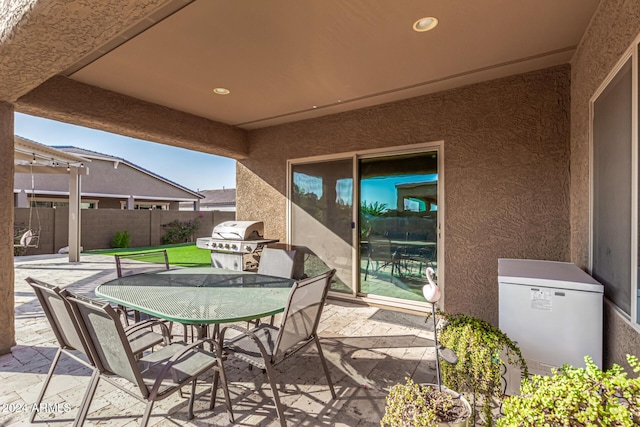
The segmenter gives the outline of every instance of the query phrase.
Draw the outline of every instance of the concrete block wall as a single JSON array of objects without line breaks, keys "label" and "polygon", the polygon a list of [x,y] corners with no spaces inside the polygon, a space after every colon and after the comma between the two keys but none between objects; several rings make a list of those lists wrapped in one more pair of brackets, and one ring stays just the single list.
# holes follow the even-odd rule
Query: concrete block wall
[{"label": "concrete block wall", "polygon": [[131,239],[130,247],[135,247],[150,246],[150,236],[149,229],[150,211],[110,210],[112,209],[98,209],[96,210],[84,210],[82,213],[82,237],[81,241],[84,249],[109,248],[113,237],[117,231],[128,231]]},{"label": "concrete block wall", "polygon": [[[112,237],[119,231],[129,231],[131,238],[130,247],[143,247],[160,245],[165,229],[161,226],[175,220],[186,221],[198,218],[200,225],[193,238],[210,236],[214,226],[222,222],[235,219],[235,212],[207,211],[200,212],[186,211],[137,210],[103,209],[87,209],[82,211],[81,218],[81,244],[84,250],[101,249],[110,248]],[[40,243],[38,248],[28,248],[25,254],[31,255],[56,253],[60,248],[67,246],[68,242],[68,223],[69,217],[67,208],[38,208],[37,213],[41,221],[36,220],[36,209],[32,213],[32,227],[37,227],[40,223],[41,231]],[[28,225],[29,213],[29,208],[15,208],[15,225]]]},{"label": "concrete block wall", "polygon": [[[38,252],[31,249],[29,250],[29,254],[45,253],[56,253],[60,248],[68,246],[69,213],[69,208],[57,208],[46,209],[47,210],[51,211],[54,217],[54,230],[55,230],[52,241],[53,241],[53,246],[49,248],[41,245],[39,249],[43,252]],[[44,211],[45,209],[40,209],[38,210]],[[44,239],[42,243],[46,243]]]}]

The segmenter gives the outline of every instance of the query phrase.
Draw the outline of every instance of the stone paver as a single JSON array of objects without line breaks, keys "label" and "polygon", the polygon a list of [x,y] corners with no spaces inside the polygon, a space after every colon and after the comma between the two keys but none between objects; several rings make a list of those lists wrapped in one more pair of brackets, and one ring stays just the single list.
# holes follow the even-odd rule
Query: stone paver
[{"label": "stone paver", "polygon": [[[389,313],[377,308],[330,300],[324,310],[319,332],[338,398],[332,399],[315,349],[312,345],[275,368],[289,426],[338,426],[361,427],[378,426],[384,411],[384,399],[390,386],[411,375],[421,382],[434,381],[434,353],[427,326],[422,327],[420,320],[408,315]],[[19,257],[15,258],[15,285],[16,345],[10,354],[0,356],[0,426],[29,426],[28,417],[57,349],[57,343],[34,293],[24,279],[29,276],[51,283],[89,297],[95,297],[93,291],[96,286],[115,277],[115,266],[112,256],[82,255],[80,263],[69,263],[64,255]],[[270,388],[265,375],[258,369],[249,370],[245,363],[229,357],[225,365],[237,426],[279,426]],[[71,424],[89,381],[90,370],[63,355],[43,401],[48,407],[36,416],[39,426],[58,426]],[[208,411],[208,395],[211,379],[210,374],[199,381],[195,406],[196,417],[187,421],[187,386],[184,399],[176,394],[154,405],[149,426],[229,426],[222,390],[219,390],[214,411]],[[138,426],[145,405],[106,382],[101,381],[90,408],[86,426]]]}]

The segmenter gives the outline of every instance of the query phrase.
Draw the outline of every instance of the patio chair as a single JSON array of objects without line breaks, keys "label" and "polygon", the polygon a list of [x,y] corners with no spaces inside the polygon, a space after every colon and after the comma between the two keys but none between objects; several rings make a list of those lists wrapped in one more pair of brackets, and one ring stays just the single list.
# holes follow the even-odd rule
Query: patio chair
[{"label": "patio chair", "polygon": [[412,272],[414,263],[418,265],[418,275],[422,277],[423,267],[427,267],[436,268],[436,246],[417,246],[407,245],[401,253],[400,258],[404,264],[404,268],[408,271]]},{"label": "patio chair", "polygon": [[[127,254],[115,255],[117,277],[123,277],[137,274],[169,270],[170,266],[168,260],[168,255],[166,250],[158,250],[154,251],[150,251]],[[138,321],[143,317],[140,312],[128,308],[123,306],[118,306],[125,313],[127,318],[130,312],[133,313],[134,320]]]},{"label": "patio chair", "polygon": [[[246,330],[236,325],[230,325],[222,329],[220,336],[220,340],[226,351],[253,366],[264,370],[267,374],[281,426],[286,427],[284,412],[277,389],[275,374],[273,367],[309,344],[315,342],[323,369],[333,398],[336,398],[328,367],[317,335],[317,329],[331,280],[337,270],[332,270],[321,275],[299,281],[292,287],[280,326],[276,327],[268,324],[262,324],[250,330]],[[224,336],[227,329],[233,329],[241,333],[225,341]]]},{"label": "patio chair", "polygon": [[386,266],[391,265],[391,275],[393,276],[396,269],[399,263],[399,259],[394,251],[392,251],[390,240],[385,238],[381,238],[376,236],[370,235],[368,238],[368,249],[367,264],[365,270],[365,275],[364,280],[367,280],[370,264],[371,266],[375,260],[376,264],[375,273]]},{"label": "patio chair", "polygon": [[[39,406],[43,398],[61,355],[64,354],[91,369],[95,369],[95,363],[89,352],[86,342],[83,337],[78,323],[73,313],[70,305],[66,299],[71,293],[56,286],[28,277],[26,280],[33,289],[40,303],[53,331],[59,346],[41,390],[34,405]],[[140,354],[144,351],[160,343],[169,344],[169,334],[165,324],[159,324],[164,334],[159,334],[147,328],[156,322],[147,321],[139,324],[129,326],[124,332],[134,355]],[[29,421],[33,422],[37,411],[32,411]]]},{"label": "patio chair", "polygon": [[282,249],[270,248],[264,248],[261,254],[257,272],[260,274],[288,278],[293,278],[295,251],[290,251]]},{"label": "patio chair", "polygon": [[[231,404],[221,358],[222,353],[218,343],[211,339],[203,339],[188,345],[182,342],[169,345],[140,359],[136,359],[131,346],[116,312],[109,304],[75,295],[68,298],[88,347],[89,352],[97,368],[92,375],[89,388],[81,405],[81,413],[85,416],[75,422],[82,426],[100,379],[116,375],[132,383],[136,386],[132,391],[117,383],[113,385],[147,404],[140,426],[146,426],[155,402],[166,398],[179,390],[187,383],[191,383],[191,393],[188,405],[188,418],[193,419],[193,407],[195,396],[197,378],[212,368],[214,377],[212,384],[210,409],[214,407],[218,378],[221,379],[231,422],[233,422]],[[208,343],[215,348],[215,354],[204,350],[204,343]]]},{"label": "patio chair", "polygon": [[163,249],[163,250],[140,252],[129,254],[115,255],[117,274],[118,277],[122,277],[136,274],[166,270],[170,270],[167,251]]},{"label": "patio chair", "polygon": [[[258,269],[257,273],[272,276],[287,278],[292,278],[293,276],[295,260],[295,251],[291,251],[282,249],[270,248],[264,248],[261,253]],[[260,319],[248,322],[252,324],[256,325],[260,323]],[[270,324],[273,325],[275,316],[270,316]]]},{"label": "patio chair", "polygon": [[[117,278],[138,274],[147,273],[170,270],[167,251],[165,249],[161,250],[138,252],[129,254],[115,255]],[[130,314],[133,314],[134,321],[138,322],[142,319],[148,319],[153,317],[148,315],[124,306],[119,305],[118,308],[124,312],[125,321],[128,321]],[[183,325],[183,337],[186,342],[188,333],[187,325]],[[172,331],[173,323],[169,321],[169,329]],[[192,329],[191,337],[195,336]]]}]

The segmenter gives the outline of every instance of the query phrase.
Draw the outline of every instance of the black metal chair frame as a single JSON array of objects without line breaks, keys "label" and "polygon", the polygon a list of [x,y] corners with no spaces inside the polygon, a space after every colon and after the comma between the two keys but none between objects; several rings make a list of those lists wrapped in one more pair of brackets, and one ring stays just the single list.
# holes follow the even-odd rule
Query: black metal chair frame
[{"label": "black metal chair frame", "polygon": [[[377,237],[370,235],[368,238],[367,264],[365,270],[365,275],[364,280],[367,280],[370,264],[371,266],[375,260],[376,264],[375,273],[386,266],[391,265],[391,274],[393,277],[395,269],[399,267],[399,259],[397,253],[391,249],[390,239]],[[382,265],[377,264],[382,261]]]}]

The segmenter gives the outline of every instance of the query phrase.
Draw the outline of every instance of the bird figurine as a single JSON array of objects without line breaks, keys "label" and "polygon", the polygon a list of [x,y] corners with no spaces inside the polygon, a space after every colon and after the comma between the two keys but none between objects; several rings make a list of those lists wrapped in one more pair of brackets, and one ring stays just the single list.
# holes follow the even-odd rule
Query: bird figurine
[{"label": "bird figurine", "polygon": [[438,341],[437,332],[436,312],[435,305],[439,300],[441,296],[441,292],[440,289],[434,280],[435,271],[429,266],[426,270],[426,274],[428,283],[423,286],[423,294],[427,302],[431,303],[432,309],[435,355],[436,375],[438,388],[441,392],[442,388],[440,374],[440,367],[439,358],[441,357],[446,362],[450,364],[456,364],[458,361],[458,357],[454,351],[441,345]]},{"label": "bird figurine", "polygon": [[426,270],[426,275],[428,283],[424,285],[422,289],[424,297],[428,303],[434,303],[438,301],[441,297],[441,293],[440,289],[436,283],[435,284],[434,277],[435,273],[432,267],[428,267]]}]

